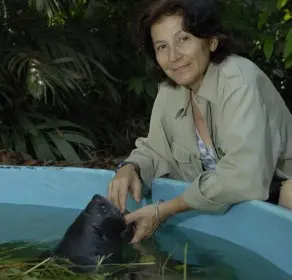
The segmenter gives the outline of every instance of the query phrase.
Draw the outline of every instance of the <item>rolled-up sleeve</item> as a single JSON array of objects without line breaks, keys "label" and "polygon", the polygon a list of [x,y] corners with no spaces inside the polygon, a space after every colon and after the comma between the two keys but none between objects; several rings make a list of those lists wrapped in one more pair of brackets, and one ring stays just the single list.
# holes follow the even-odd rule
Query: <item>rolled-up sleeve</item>
[{"label": "rolled-up sleeve", "polygon": [[147,137],[141,137],[136,140],[135,144],[136,148],[134,149],[126,160],[134,162],[138,165],[140,169],[140,173],[143,183],[142,196],[146,195],[149,191],[151,187],[152,182],[154,178],[164,176],[170,172],[170,166],[168,161],[169,157],[169,146],[168,142],[167,137],[163,123],[163,112],[165,104],[165,89],[159,86],[159,90],[153,106],[150,121],[149,132]]},{"label": "rolled-up sleeve", "polygon": [[263,102],[258,88],[254,85],[244,85],[233,87],[230,85],[226,89],[220,103],[220,120],[222,127],[220,127],[222,138],[222,145],[225,150],[225,154],[219,161],[214,171],[207,171],[200,174],[183,193],[184,200],[193,208],[200,211],[215,212],[225,212],[231,205],[249,200],[264,200],[268,198],[270,185],[276,166],[278,156],[280,152],[280,140],[275,138],[279,137],[275,130],[271,132],[269,115]]}]

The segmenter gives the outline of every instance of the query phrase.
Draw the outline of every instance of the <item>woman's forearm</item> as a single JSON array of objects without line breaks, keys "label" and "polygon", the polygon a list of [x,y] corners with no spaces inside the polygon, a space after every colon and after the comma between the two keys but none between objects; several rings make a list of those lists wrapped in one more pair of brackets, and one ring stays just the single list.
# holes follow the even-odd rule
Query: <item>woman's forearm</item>
[{"label": "woman's forearm", "polygon": [[159,205],[159,216],[162,221],[170,217],[182,212],[193,210],[185,201],[182,196],[179,196],[171,200],[164,202]]}]

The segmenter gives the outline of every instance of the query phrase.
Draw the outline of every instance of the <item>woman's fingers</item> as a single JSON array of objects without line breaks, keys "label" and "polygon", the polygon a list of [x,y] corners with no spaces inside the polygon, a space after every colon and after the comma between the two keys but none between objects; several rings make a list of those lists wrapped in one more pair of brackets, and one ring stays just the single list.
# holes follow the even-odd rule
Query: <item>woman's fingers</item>
[{"label": "woman's fingers", "polygon": [[108,195],[107,196],[109,200],[112,200],[112,195],[113,181],[110,181],[109,185],[108,186]]},{"label": "woman's fingers", "polygon": [[110,201],[111,201],[119,208],[120,208],[119,203],[119,189],[120,187],[119,180],[114,180],[116,179],[112,180],[109,186],[109,197],[108,197]]},{"label": "woman's fingers", "polygon": [[138,202],[140,202],[141,196],[141,183],[139,179],[136,175],[132,165],[127,165],[120,170],[109,184],[108,187],[108,196],[109,200],[113,202],[120,210],[123,214],[126,208],[126,203],[129,189],[130,190],[134,199]]},{"label": "woman's fingers", "polygon": [[122,213],[126,212],[125,211],[127,198],[128,192],[128,184],[126,183],[122,183],[120,187],[119,188],[118,198],[119,200],[119,206],[120,206],[119,208]]},{"label": "woman's fingers", "polygon": [[138,225],[133,238],[131,242],[129,242],[133,244],[138,243],[144,239],[145,239],[146,234],[147,230],[147,228],[141,224]]},{"label": "woman's fingers", "polygon": [[140,180],[137,178],[133,178],[133,180],[131,186],[131,190],[133,198],[137,201],[135,202],[140,202],[141,198],[141,192],[142,186]]},{"label": "woman's fingers", "polygon": [[137,239],[139,239],[143,234],[143,230],[141,228],[141,223],[140,218],[141,218],[139,214],[141,212],[138,210],[135,211],[128,214],[124,217],[126,224],[131,224],[129,223],[135,222],[136,226],[135,233],[130,243],[137,243]]},{"label": "woman's fingers", "polygon": [[113,202],[119,209],[120,211],[124,212],[125,210],[126,203],[128,191],[129,189],[129,180],[126,178],[121,178],[117,179],[113,179],[110,183],[108,187],[108,196],[109,200]]},{"label": "woman's fingers", "polygon": [[137,243],[146,238],[147,238],[152,235],[155,230],[157,229],[158,225],[155,215],[155,209],[153,205],[149,205],[135,211],[125,215],[125,220],[127,224],[129,224],[133,222],[135,222],[136,226],[136,228],[134,236],[130,242],[134,244]]},{"label": "woman's fingers", "polygon": [[140,209],[139,209],[135,211],[131,212],[124,216],[124,217],[126,224],[129,224],[133,222],[138,222],[138,221],[140,217],[139,213],[142,208]]}]

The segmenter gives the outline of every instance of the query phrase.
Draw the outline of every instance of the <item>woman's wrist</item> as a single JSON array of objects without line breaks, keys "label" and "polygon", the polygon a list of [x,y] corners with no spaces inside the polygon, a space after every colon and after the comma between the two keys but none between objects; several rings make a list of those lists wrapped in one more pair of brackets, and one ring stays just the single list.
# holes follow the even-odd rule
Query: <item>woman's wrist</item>
[{"label": "woman's wrist", "polygon": [[192,210],[192,208],[187,204],[183,198],[184,197],[179,196],[179,197],[173,199],[162,203],[160,203],[159,208],[158,208],[160,220],[163,221],[166,219],[179,213]]},{"label": "woman's wrist", "polygon": [[138,170],[140,171],[137,164],[133,162],[131,162],[123,161],[119,163],[115,171],[116,173],[123,168],[127,168],[130,167],[131,169]]},{"label": "woman's wrist", "polygon": [[115,171],[115,173],[118,173],[120,170],[125,169],[130,169],[131,171],[135,171],[136,174],[141,183],[143,183],[143,181],[141,175],[141,171],[139,165],[137,163],[130,161],[123,161],[121,162],[120,162]]}]

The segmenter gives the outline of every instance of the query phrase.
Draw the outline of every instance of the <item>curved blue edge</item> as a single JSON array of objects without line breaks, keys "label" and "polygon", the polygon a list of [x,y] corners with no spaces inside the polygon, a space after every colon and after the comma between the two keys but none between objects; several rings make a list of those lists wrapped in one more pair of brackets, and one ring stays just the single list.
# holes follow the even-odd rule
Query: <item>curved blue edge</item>
[{"label": "curved blue edge", "polygon": [[[107,187],[115,172],[109,170],[68,167],[36,167],[0,166],[0,243],[19,240],[30,240],[35,241],[52,240],[60,238],[66,229],[96,192],[107,197]],[[226,214],[204,214],[194,211],[179,214],[169,219],[165,225],[172,225],[184,233],[191,229],[231,242],[257,254],[266,259],[286,273],[292,275],[291,257],[292,253],[292,211],[287,210],[271,204],[259,201],[251,201],[235,205]],[[155,203],[158,199],[169,200],[180,194],[188,185],[183,182],[160,178],[153,181],[151,195],[138,204],[129,196],[127,204],[128,210],[132,211],[146,204]],[[226,245],[219,249],[224,253],[226,262],[235,265],[237,269],[244,271],[245,267],[241,265],[240,257],[233,254]],[[172,252],[167,238],[162,238],[160,246],[164,250]],[[183,260],[183,249],[172,256],[179,260]],[[15,207],[23,205],[25,210],[15,215]],[[48,221],[55,221],[53,227]],[[206,246],[212,249],[212,244],[206,244]],[[58,217],[62,210],[62,220]],[[39,206],[36,214],[35,205]],[[29,225],[34,220],[34,227]],[[30,213],[29,217],[26,213]]]}]

